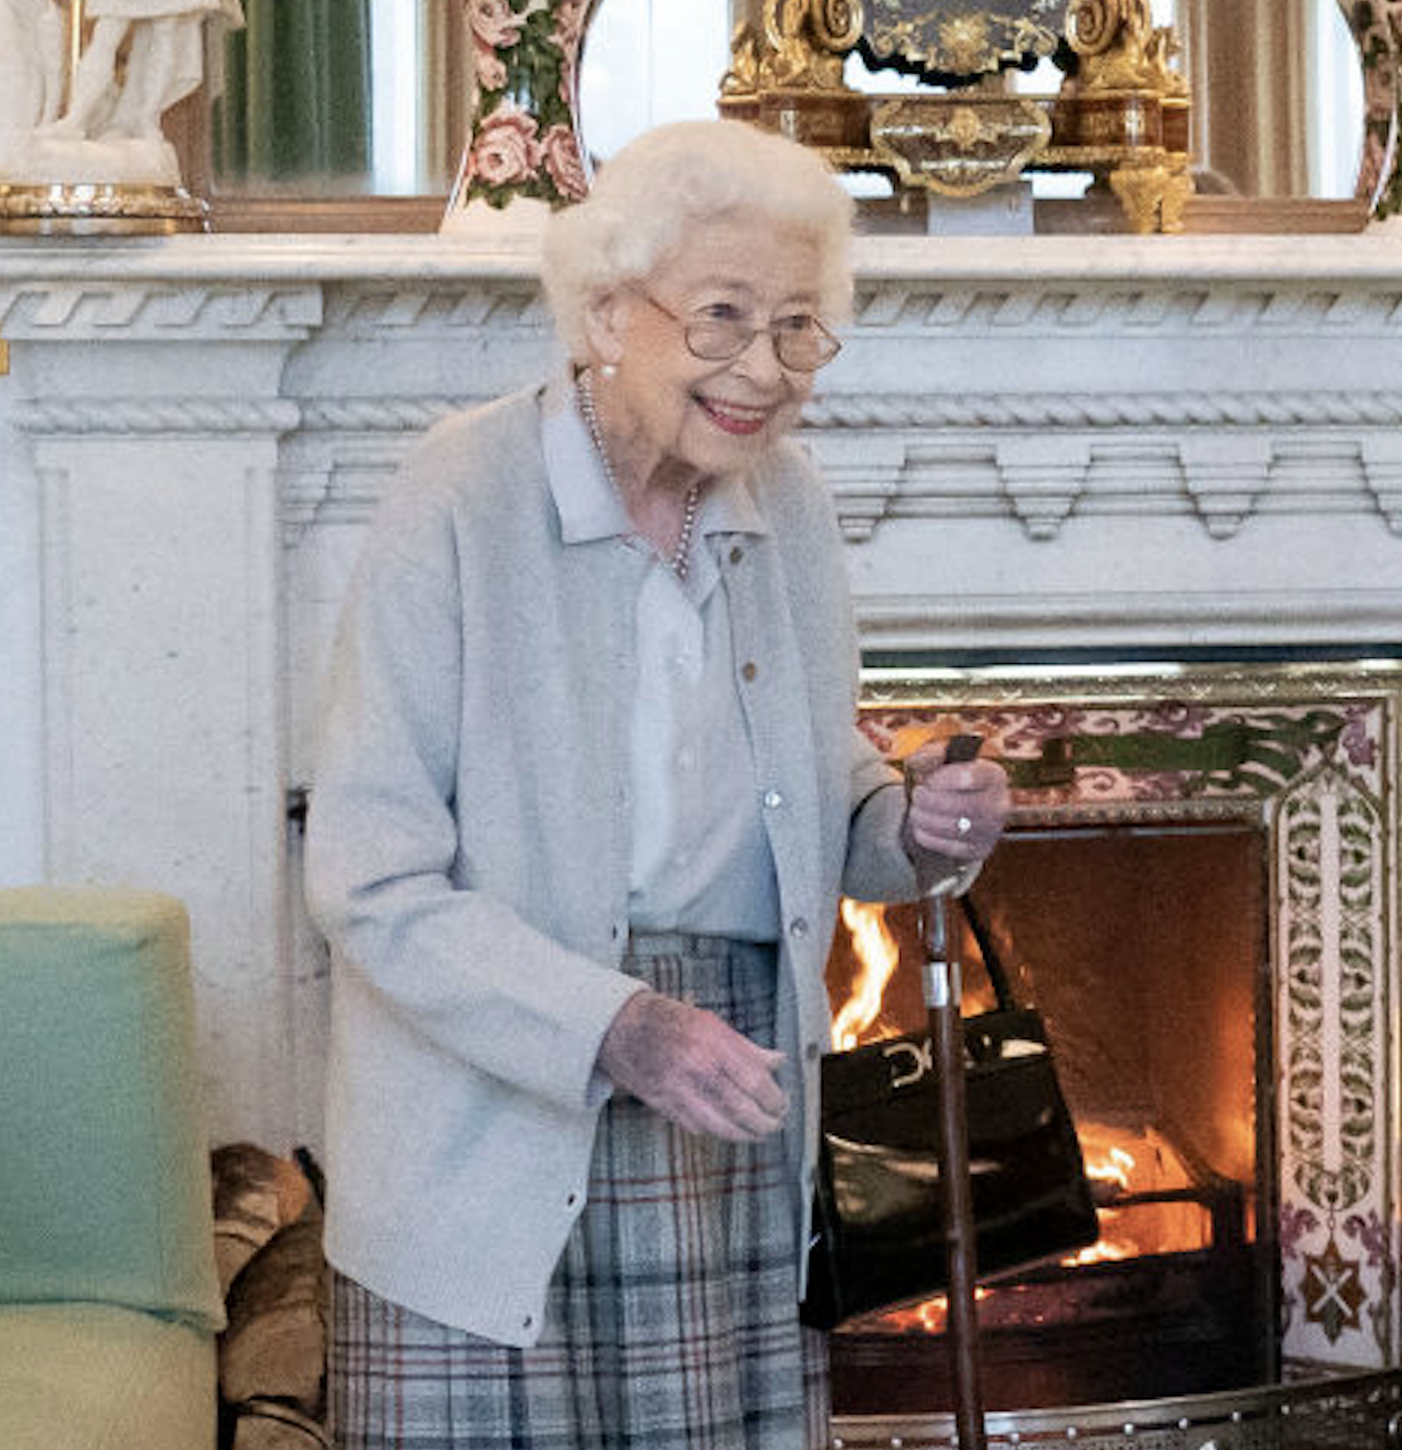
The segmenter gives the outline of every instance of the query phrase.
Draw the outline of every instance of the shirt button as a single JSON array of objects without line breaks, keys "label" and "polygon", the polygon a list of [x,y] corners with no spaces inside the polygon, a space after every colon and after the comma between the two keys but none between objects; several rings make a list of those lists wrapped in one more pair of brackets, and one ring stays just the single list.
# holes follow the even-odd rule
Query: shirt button
[{"label": "shirt button", "polygon": [[739,564],[744,556],[744,552],[742,548],[737,545],[730,550],[729,557],[729,562],[733,565]]},{"label": "shirt button", "polygon": [[572,1209],[576,1207],[581,1199],[577,1192],[570,1192],[565,1201],[567,1208]]},{"label": "shirt button", "polygon": [[741,668],[742,677],[747,681],[752,681],[757,677],[758,671],[757,665],[751,661],[747,661]]},{"label": "shirt button", "polygon": [[763,798],[763,802],[766,808],[773,810],[781,806],[784,802],[784,798],[781,792],[776,789],[769,789],[765,794]]},{"label": "shirt button", "polygon": [[805,918],[800,916],[792,919],[789,926],[789,931],[792,936],[799,938],[806,936],[808,929],[808,924]]},{"label": "shirt button", "polygon": [[527,1314],[522,1321],[522,1329],[529,1330],[534,1326],[535,1318],[533,1314]]},{"label": "shirt button", "polygon": [[804,1049],[807,1060],[811,1062],[815,1061],[819,1058],[821,1049],[817,1042],[808,1042]]}]

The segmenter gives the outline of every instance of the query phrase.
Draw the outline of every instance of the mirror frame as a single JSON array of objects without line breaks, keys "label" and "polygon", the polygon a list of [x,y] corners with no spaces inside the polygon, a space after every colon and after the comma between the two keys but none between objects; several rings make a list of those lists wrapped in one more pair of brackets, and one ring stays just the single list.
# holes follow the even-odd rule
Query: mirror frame
[{"label": "mirror frame", "polygon": [[[1402,213],[1402,165],[1399,156],[1399,113],[1402,109],[1402,0],[1336,0],[1356,43],[1363,78],[1364,120],[1359,178],[1354,200],[1338,201],[1311,198],[1243,199],[1213,231],[1228,232],[1356,231],[1370,221]],[[190,97],[166,115],[167,129],[179,155],[189,189],[209,202],[211,230],[218,233],[323,232],[433,233],[438,230],[448,204],[448,193],[413,196],[283,194],[263,197],[220,194],[214,189],[207,97]]]}]

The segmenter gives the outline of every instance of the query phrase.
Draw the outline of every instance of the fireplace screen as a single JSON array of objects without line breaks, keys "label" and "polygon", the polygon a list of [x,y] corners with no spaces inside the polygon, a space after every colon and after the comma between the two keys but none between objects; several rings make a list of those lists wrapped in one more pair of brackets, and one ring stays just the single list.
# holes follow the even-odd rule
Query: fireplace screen
[{"label": "fireplace screen", "polygon": [[[979,1288],[985,1396],[1020,1445],[1075,1433],[1090,1438],[1098,1416],[1185,1426],[1231,1402],[1231,1424],[1311,1414],[1301,1383],[1359,1386],[1358,1412],[1371,1427],[1398,1413],[1396,1092],[1398,1081],[1396,925],[1398,664],[1082,672],[867,672],[863,727],[894,759],[932,736],[973,730],[1011,773],[1015,806],[1011,829],[972,891],[1020,995],[1042,1010],[1097,1193],[1102,1239],[1077,1259]],[[837,1434],[844,1443],[934,1443],[951,1398],[940,1301],[849,1322],[831,1337]],[[847,904],[829,965],[829,991],[844,1044],[922,1026],[916,913]],[[981,1010],[977,944],[965,940],[965,1011]],[[1321,1411],[1310,1423],[1350,1427],[1358,1445],[1390,1443],[1346,1418]]]}]

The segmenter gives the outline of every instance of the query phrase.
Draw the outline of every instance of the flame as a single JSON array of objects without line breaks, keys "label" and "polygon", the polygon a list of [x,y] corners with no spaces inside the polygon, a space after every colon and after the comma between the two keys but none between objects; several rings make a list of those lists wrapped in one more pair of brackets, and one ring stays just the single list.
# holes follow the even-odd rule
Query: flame
[{"label": "flame", "polygon": [[1188,1188],[1193,1180],[1170,1143],[1152,1128],[1127,1129],[1094,1122],[1077,1125],[1088,1176],[1097,1187],[1101,1235],[1097,1243],[1062,1261],[1067,1267],[1121,1260],[1144,1254],[1195,1250],[1211,1243],[1210,1217],[1201,1205],[1190,1203],[1136,1203],[1132,1196],[1156,1190]]},{"label": "flame", "polygon": [[[919,1304],[891,1311],[881,1316],[883,1325],[899,1332],[921,1332],[933,1334],[943,1333],[946,1327],[948,1315],[948,1300],[946,1295],[940,1294]],[[974,1296],[976,1304],[981,1304],[998,1291],[984,1286],[975,1286]]]},{"label": "flame", "polygon": [[1098,1161],[1093,1161],[1088,1155],[1086,1163],[1086,1174],[1091,1180],[1112,1185],[1120,1192],[1128,1192],[1137,1166],[1137,1161],[1134,1155],[1118,1144],[1110,1144],[1104,1151],[1104,1157]]},{"label": "flame", "polygon": [[899,962],[899,946],[886,924],[884,907],[844,898],[841,903],[841,917],[850,934],[857,964],[850,995],[836,1016],[832,1030],[833,1046],[841,1051],[854,1048],[879,1016],[885,989]]}]

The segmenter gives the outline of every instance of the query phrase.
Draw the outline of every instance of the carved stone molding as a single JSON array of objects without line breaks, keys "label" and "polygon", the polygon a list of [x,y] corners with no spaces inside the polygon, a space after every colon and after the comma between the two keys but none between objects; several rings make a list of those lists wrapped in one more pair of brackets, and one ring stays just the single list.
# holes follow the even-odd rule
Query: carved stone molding
[{"label": "carved stone molding", "polygon": [[0,329],[10,341],[102,340],[106,341],[215,340],[232,336],[265,340],[300,339],[320,324],[323,315],[320,286],[262,286],[255,284],[199,286],[169,280],[106,282],[61,282],[33,280],[0,285]]},{"label": "carved stone molding", "polygon": [[325,324],[331,330],[388,329],[423,329],[502,328],[545,332],[552,326],[539,285],[508,279],[498,282],[467,285],[446,281],[416,286],[364,284],[355,287],[335,286],[328,289]]},{"label": "carved stone molding", "polygon": [[385,486],[394,472],[399,457],[395,455],[348,465],[340,460],[281,468],[281,514],[288,545],[301,542],[309,528],[327,524],[363,525],[369,522]]},{"label": "carved stone molding", "polygon": [[447,414],[483,399],[468,396],[370,397],[345,397],[335,398],[323,397],[301,400],[301,426],[305,431],[391,433],[414,432],[425,430]]},{"label": "carved stone molding", "polygon": [[166,397],[156,398],[143,397],[34,400],[15,417],[15,427],[33,436],[62,437],[101,435],[138,436],[148,439],[170,436],[229,434],[284,434],[299,427],[302,412],[293,400],[275,398]]},{"label": "carved stone molding", "polygon": [[1109,393],[1013,391],[985,394],[820,393],[804,407],[804,423],[815,430],[870,429],[1029,428],[1046,429],[1244,427],[1340,426],[1394,427],[1402,422],[1402,391],[1336,392],[1268,391],[1210,392],[1174,391]]},{"label": "carved stone molding", "polygon": [[1217,435],[1207,438],[1186,438],[1179,446],[1185,486],[1193,500],[1209,534],[1216,539],[1231,538],[1256,508],[1259,497],[1267,486],[1271,468],[1272,452],[1270,439],[1248,436]]},{"label": "carved stone molding", "polygon": [[975,593],[863,593],[859,579],[854,605],[865,648],[876,653],[943,650],[953,638],[975,650],[1114,649],[1131,637],[1142,647],[1161,649],[1165,659],[1176,659],[1185,647],[1232,646],[1246,636],[1262,647],[1288,648],[1324,637],[1345,641],[1350,651],[1364,644],[1393,647],[1402,610],[1402,589],[1301,588],[1292,590],[1222,589],[1209,596],[1185,590],[1072,590],[1037,596]]},{"label": "carved stone molding", "polygon": [[1032,540],[1053,539],[1085,490],[1091,450],[1087,441],[1067,436],[1039,437],[1020,436],[1000,441],[997,451],[997,463],[1005,495],[1014,513]]},{"label": "carved stone molding", "polygon": [[908,521],[943,521],[967,527],[993,520],[1017,523],[1033,548],[1054,544],[1070,517],[1111,522],[1131,517],[1148,521],[1195,515],[1206,537],[1221,543],[1236,537],[1251,519],[1291,517],[1307,528],[1309,519],[1379,516],[1392,534],[1402,533],[1402,447],[1391,432],[1365,435],[1320,431],[1308,434],[1279,428],[1239,431],[1221,428],[1117,437],[1080,430],[1040,432],[950,431],[929,437],[898,430],[888,438],[854,429],[846,440],[854,456],[869,439],[869,456],[861,463],[832,462],[832,435],[817,431],[810,440],[830,485],[846,540],[861,547]]},{"label": "carved stone molding", "polygon": [[1282,331],[1302,327],[1345,330],[1365,325],[1393,331],[1402,325],[1402,283],[1308,284],[1260,279],[1235,283],[1163,283],[1150,287],[1127,283],[1091,284],[1057,279],[992,286],[964,286],[896,281],[857,291],[854,320],[862,331],[917,326],[925,330],[996,331],[1016,329],[1063,334],[1120,326],[1137,333],[1239,330]]},{"label": "carved stone molding", "polygon": [[1361,459],[1367,484],[1391,532],[1402,537],[1402,439],[1392,433],[1367,438],[1362,445]]}]

